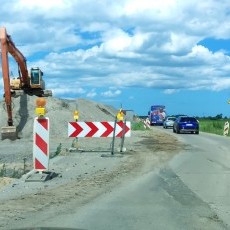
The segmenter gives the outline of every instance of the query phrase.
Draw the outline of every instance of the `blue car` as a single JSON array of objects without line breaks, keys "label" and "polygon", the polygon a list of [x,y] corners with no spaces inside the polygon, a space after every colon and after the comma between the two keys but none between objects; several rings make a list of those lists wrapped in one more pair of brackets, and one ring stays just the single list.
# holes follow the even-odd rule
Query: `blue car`
[{"label": "blue car", "polygon": [[184,116],[180,116],[174,121],[173,128],[173,132],[176,133],[192,133],[199,134],[199,123],[197,119],[193,117]]}]

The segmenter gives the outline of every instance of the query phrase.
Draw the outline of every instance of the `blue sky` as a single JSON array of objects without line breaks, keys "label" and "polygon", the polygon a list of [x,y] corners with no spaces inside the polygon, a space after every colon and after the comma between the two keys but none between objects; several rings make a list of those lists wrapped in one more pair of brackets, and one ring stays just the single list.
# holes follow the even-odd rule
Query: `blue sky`
[{"label": "blue sky", "polygon": [[[83,98],[108,104],[118,108],[122,105],[124,109],[131,109],[140,115],[146,115],[151,105],[156,104],[165,104],[168,114],[176,114],[181,113],[196,116],[214,116],[221,113],[225,116],[230,117],[230,106],[227,102],[230,98],[230,0],[223,0],[219,1],[211,0],[202,1],[198,0],[119,0],[115,1],[103,0],[48,0],[15,0],[7,1],[0,0],[1,4],[0,25],[6,27],[8,33],[27,59],[28,67],[39,66],[43,71],[47,89],[52,89],[55,97],[72,99]],[[11,58],[10,71],[17,76],[17,66]],[[0,92],[3,93],[3,84],[0,80]]]}]

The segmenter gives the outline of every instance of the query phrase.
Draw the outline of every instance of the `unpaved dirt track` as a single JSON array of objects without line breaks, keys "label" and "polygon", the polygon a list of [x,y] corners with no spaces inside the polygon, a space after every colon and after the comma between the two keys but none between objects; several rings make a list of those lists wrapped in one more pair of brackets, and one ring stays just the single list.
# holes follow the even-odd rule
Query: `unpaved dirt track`
[{"label": "unpaved dirt track", "polygon": [[[1,200],[1,195],[5,190],[0,191],[0,229],[5,229],[19,227],[24,227],[32,224],[38,213],[47,213],[47,216],[54,216],[59,213],[64,209],[74,200],[79,207],[83,206],[101,194],[106,193],[110,191],[119,184],[128,179],[148,172],[159,167],[166,162],[185,147],[179,143],[173,136],[160,131],[156,129],[151,130],[132,132],[132,137],[125,140],[125,145],[127,150],[121,158],[115,157],[105,161],[105,165],[93,171],[88,171],[80,175],[78,174],[72,176],[71,180],[64,180],[60,182],[62,178],[57,177],[50,181],[44,182],[39,189],[29,192],[27,191],[34,185],[27,182],[25,189],[25,194],[18,192],[17,196],[13,197],[9,195],[10,198],[8,200],[6,193]],[[85,153],[84,154],[84,159],[93,157],[96,165],[96,161],[101,162],[101,157],[99,153],[95,159],[96,153]],[[39,219],[36,219],[36,227],[39,227]],[[90,148],[96,148],[94,142]],[[113,161],[118,162],[113,166]],[[88,149],[90,142],[88,140]],[[109,164],[112,164],[111,169]],[[65,157],[68,158],[67,154]]]}]

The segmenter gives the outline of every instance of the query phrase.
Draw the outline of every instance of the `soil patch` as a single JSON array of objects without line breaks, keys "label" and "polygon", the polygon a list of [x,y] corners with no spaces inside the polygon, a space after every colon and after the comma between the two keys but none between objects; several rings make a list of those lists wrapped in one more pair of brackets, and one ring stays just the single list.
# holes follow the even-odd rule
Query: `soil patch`
[{"label": "soil patch", "polygon": [[[164,164],[176,154],[184,147],[178,143],[175,137],[171,136],[153,128],[148,131],[136,131],[132,133],[132,138],[128,139],[125,143],[127,150],[124,154],[124,158],[116,164],[116,166],[109,170],[110,166],[106,160],[106,164],[96,171],[92,173],[88,172],[80,175],[76,175],[70,180],[64,183],[59,184],[45,183],[43,187],[28,194],[22,194],[14,198],[1,200],[0,213],[0,229],[4,229],[9,224],[20,226],[21,223],[28,221],[35,216],[37,212],[46,212],[55,215],[55,212],[59,212],[61,207],[70,204],[73,199],[81,206],[89,202],[96,197],[106,192],[111,191],[114,187],[128,179],[147,172]],[[87,148],[95,148],[94,143],[90,146],[88,142]],[[90,161],[90,154],[84,155],[84,159],[88,157]],[[26,187],[33,186],[29,182]],[[87,163],[86,165],[81,165],[82,168],[87,167]],[[58,177],[56,180],[58,183]]]}]

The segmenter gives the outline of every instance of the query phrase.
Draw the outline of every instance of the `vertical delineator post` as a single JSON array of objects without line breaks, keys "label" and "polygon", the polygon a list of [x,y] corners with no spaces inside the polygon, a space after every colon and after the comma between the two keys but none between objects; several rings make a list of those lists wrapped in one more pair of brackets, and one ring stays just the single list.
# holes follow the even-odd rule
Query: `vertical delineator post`
[{"label": "vertical delineator post", "polygon": [[223,135],[226,136],[228,135],[229,131],[229,123],[227,120],[224,125],[224,130]]},{"label": "vertical delineator post", "polygon": [[122,128],[122,134],[120,148],[120,152],[123,152],[124,140],[125,140],[126,126],[126,120],[124,120]]},{"label": "vertical delineator post", "polygon": [[111,154],[114,155],[114,148],[115,142],[116,132],[117,118],[116,116],[114,124],[113,137],[112,141]]},{"label": "vertical delineator post", "polygon": [[34,166],[34,170],[37,171],[43,172],[44,171],[48,171],[49,159],[49,119],[44,117],[42,118],[41,118],[38,117],[34,119],[34,125],[33,144],[33,156]]},{"label": "vertical delineator post", "polygon": [[34,119],[33,138],[33,154],[34,170],[39,172],[48,171],[49,161],[49,118],[45,117],[46,111],[45,107],[46,103],[46,99],[41,97],[36,99],[36,105],[35,114],[39,116]]},{"label": "vertical delineator post", "polygon": [[[78,149],[79,145],[78,141],[78,137],[75,137],[75,138],[72,144],[72,147]],[[75,110],[74,113],[74,118],[75,122],[78,122],[79,116],[79,111]]]}]

